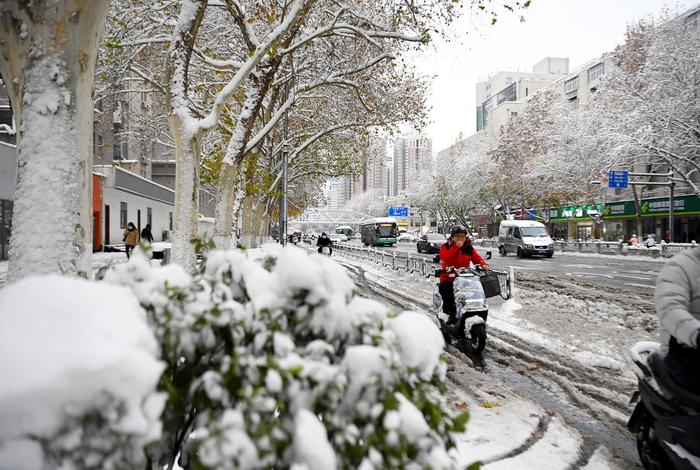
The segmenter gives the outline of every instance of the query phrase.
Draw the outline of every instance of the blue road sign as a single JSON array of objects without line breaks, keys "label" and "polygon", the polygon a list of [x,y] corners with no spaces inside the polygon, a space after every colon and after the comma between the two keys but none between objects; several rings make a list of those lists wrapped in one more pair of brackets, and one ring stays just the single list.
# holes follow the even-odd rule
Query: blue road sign
[{"label": "blue road sign", "polygon": [[409,208],[405,206],[390,206],[389,209],[388,213],[389,217],[408,217],[409,215]]},{"label": "blue road sign", "polygon": [[613,188],[627,188],[629,179],[629,171],[609,171],[608,183],[608,187]]}]

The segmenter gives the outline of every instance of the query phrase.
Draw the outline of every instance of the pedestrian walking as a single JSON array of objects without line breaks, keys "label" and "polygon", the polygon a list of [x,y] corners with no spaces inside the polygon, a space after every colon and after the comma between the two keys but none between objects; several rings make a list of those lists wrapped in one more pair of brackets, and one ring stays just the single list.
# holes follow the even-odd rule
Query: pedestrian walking
[{"label": "pedestrian walking", "polygon": [[151,230],[151,225],[147,224],[143,230],[141,232],[141,240],[145,242],[152,243],[154,240]]},{"label": "pedestrian walking", "polygon": [[140,240],[139,233],[135,225],[131,222],[129,222],[123,236],[123,242],[125,243],[127,258],[129,259],[134,248],[138,244]]}]

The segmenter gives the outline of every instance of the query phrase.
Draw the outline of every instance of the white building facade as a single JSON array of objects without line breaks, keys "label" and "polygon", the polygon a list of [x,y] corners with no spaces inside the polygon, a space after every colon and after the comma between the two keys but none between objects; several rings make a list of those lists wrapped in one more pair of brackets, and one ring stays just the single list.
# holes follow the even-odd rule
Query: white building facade
[{"label": "white building facade", "polygon": [[485,81],[476,83],[476,106],[477,131],[486,130],[490,133],[495,135],[503,124],[507,123],[510,118],[517,115],[524,108],[526,99],[531,95],[566,76],[569,71],[569,58],[562,58],[548,57],[533,65],[533,72],[522,72],[502,71],[497,73]]},{"label": "white building facade", "polygon": [[402,195],[411,189],[413,182],[417,180],[421,175],[429,173],[432,165],[432,140],[421,135],[411,135],[413,136],[399,138],[394,143],[392,195],[394,197]]}]

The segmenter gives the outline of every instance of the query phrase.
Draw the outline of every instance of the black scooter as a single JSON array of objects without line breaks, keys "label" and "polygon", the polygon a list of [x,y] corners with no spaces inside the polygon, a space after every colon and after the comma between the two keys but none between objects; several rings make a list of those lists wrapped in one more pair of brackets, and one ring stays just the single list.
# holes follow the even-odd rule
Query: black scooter
[{"label": "black scooter", "polygon": [[683,470],[700,469],[700,396],[687,390],[678,384],[669,374],[659,350],[659,344],[650,342],[642,342],[636,344],[631,351],[633,361],[637,367],[639,390],[634,393],[632,400],[635,407],[628,423],[628,429],[636,435],[638,452],[645,470]]}]

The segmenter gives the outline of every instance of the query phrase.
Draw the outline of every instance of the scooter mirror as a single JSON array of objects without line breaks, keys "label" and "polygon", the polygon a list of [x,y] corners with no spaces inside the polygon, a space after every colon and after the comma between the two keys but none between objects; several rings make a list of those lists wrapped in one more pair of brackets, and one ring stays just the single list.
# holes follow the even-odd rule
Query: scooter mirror
[{"label": "scooter mirror", "polygon": [[486,254],[486,259],[489,260],[492,258],[492,253],[491,251],[487,251]]}]

